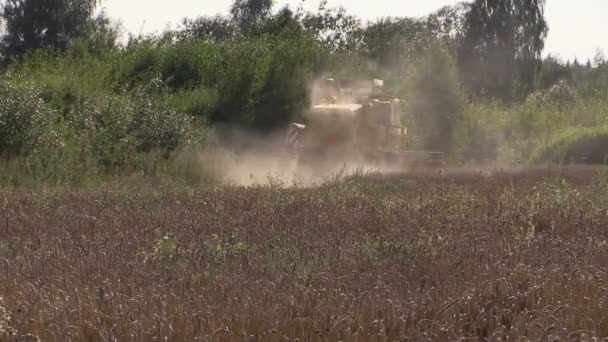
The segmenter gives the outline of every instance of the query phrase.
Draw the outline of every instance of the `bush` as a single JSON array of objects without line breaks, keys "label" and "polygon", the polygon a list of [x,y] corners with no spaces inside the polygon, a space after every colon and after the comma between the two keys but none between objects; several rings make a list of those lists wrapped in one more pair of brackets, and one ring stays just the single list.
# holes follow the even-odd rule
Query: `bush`
[{"label": "bush", "polygon": [[313,77],[312,71],[315,67],[315,61],[318,57],[318,49],[310,41],[303,39],[293,41],[281,38],[269,43],[275,46],[269,53],[268,64],[264,71],[265,75],[252,110],[256,113],[253,126],[262,129],[271,129],[290,120],[293,115],[300,112],[308,105],[307,88],[309,82]]},{"label": "bush", "polygon": [[576,89],[566,81],[562,80],[557,83],[549,88],[549,89],[538,92],[531,95],[528,100],[532,102],[541,109],[552,109],[558,107],[568,107],[574,105],[578,98]]},{"label": "bush", "polygon": [[580,127],[576,128],[572,127],[567,128],[557,134],[545,145],[537,149],[531,157],[532,161],[537,162],[577,163],[602,164],[608,162],[608,126],[600,127]]},{"label": "bush", "polygon": [[203,41],[189,40],[166,44],[151,40],[140,41],[132,44],[126,51],[119,67],[118,82],[131,92],[158,78],[166,88],[165,93],[175,109],[186,112],[192,116],[206,119],[211,123],[233,124],[266,131],[286,122],[308,104],[306,91],[308,83],[327,61],[325,51],[316,41],[303,33],[290,31],[286,33],[263,34],[244,40],[231,40],[215,43]]},{"label": "bush", "polygon": [[167,50],[164,56],[160,67],[162,78],[168,86],[174,89],[191,89],[204,84],[215,84],[216,80],[213,74],[218,66],[216,64],[219,60],[216,48],[206,43],[196,42],[181,43]]},{"label": "bush", "polygon": [[174,108],[170,106],[169,101],[163,90],[158,88],[160,83],[157,81],[151,86],[139,89],[135,91],[132,98],[134,109],[133,118],[129,126],[129,130],[136,136],[136,149],[140,152],[149,152],[153,150],[161,150],[167,154],[175,150],[181,145],[191,145],[199,142],[196,131],[201,128],[193,118],[184,113],[177,112]]},{"label": "bush", "polygon": [[[203,120],[196,120],[187,114],[176,110],[171,106],[170,95],[160,82],[156,81],[145,87],[139,87],[129,94],[117,94],[110,92],[103,94],[80,88],[77,81],[64,80],[36,86],[27,81],[28,74],[14,73],[6,76],[0,83],[0,149],[3,159],[0,166],[1,181],[6,184],[28,184],[36,181],[55,184],[75,184],[104,175],[130,174],[139,171],[141,166],[137,161],[137,154],[159,151],[165,159],[182,147],[199,148],[209,140],[209,134],[202,124]],[[59,80],[50,76],[49,80]]]},{"label": "bush", "polygon": [[182,90],[173,94],[170,99],[171,104],[177,111],[185,113],[197,119],[197,120],[207,122],[216,106],[220,96],[216,90],[208,88],[200,87],[190,90]]},{"label": "bush", "polygon": [[3,80],[0,83],[0,154],[5,157],[13,157],[34,152],[42,153],[61,144],[59,128],[59,117],[58,112],[54,110],[42,100],[40,90],[28,82],[17,85]]},{"label": "bush", "polygon": [[508,113],[497,103],[472,103],[465,108],[455,126],[454,141],[453,149],[455,153],[455,159],[460,159],[466,161],[493,161],[503,157],[501,156],[505,135],[503,129]]},{"label": "bush", "polygon": [[130,130],[136,112],[134,106],[126,96],[107,96],[105,97],[88,99],[79,111],[81,114],[77,121],[78,126],[71,125],[87,150],[82,152],[89,153],[96,161],[97,167],[105,173],[125,168],[134,157],[136,150],[136,137]]},{"label": "bush", "polygon": [[122,57],[118,72],[118,82],[128,89],[132,89],[157,77],[160,73],[164,50],[152,42],[144,42],[134,43],[134,45],[129,47]]},{"label": "bush", "polygon": [[52,52],[42,50],[33,52],[18,62],[11,64],[4,75],[8,79],[18,82],[26,81],[36,85],[41,89],[47,101],[53,100],[55,105],[61,104],[63,100],[62,96],[66,90],[78,91],[80,93],[93,93],[101,95],[113,90],[116,84],[120,53],[114,52],[98,57],[87,52],[76,54],[73,47],[64,54],[59,55]]},{"label": "bush", "polygon": [[[569,90],[562,96],[556,95],[561,91],[556,91],[558,87],[543,93],[533,94],[523,103],[506,107],[498,103],[482,102],[474,102],[469,104],[456,124],[456,133],[455,143],[457,156],[465,160],[481,159],[511,162],[544,161],[562,158],[557,155],[553,157],[544,156],[544,149],[554,150],[551,146],[570,132],[592,132],[599,127],[608,126],[608,104],[600,99],[592,100],[573,99],[568,94],[572,94]],[[599,161],[600,157],[592,157],[592,152],[589,160]],[[595,149],[590,145],[583,145],[590,149]]]}]

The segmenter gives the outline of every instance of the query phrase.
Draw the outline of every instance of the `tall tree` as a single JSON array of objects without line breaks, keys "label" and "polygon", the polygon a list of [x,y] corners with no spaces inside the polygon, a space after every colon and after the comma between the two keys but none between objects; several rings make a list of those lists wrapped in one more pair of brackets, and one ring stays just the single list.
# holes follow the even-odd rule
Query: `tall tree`
[{"label": "tall tree", "polygon": [[362,26],[361,21],[358,17],[348,13],[344,7],[333,8],[327,7],[327,0],[322,0],[319,5],[316,12],[306,12],[300,8],[296,17],[301,23],[305,30],[312,33],[325,45],[329,48],[336,51],[349,52],[355,51],[361,47]]},{"label": "tall tree", "polygon": [[574,68],[569,65],[564,65],[560,60],[550,55],[545,58],[542,64],[539,75],[538,81],[539,87],[543,89],[547,89],[555,85],[560,81],[565,81],[572,82],[574,77],[573,70],[578,67],[578,63],[575,59],[575,64]]},{"label": "tall tree", "polygon": [[454,6],[446,6],[424,18],[410,18],[406,17],[396,18],[382,18],[369,24],[362,31],[362,49],[365,54],[382,65],[392,67],[404,62],[409,63],[425,54],[428,49],[439,44],[448,48],[450,53],[455,52],[456,47],[461,44],[463,33],[464,20],[466,8],[464,4],[458,4]]},{"label": "tall tree", "polygon": [[250,31],[258,25],[262,21],[269,18],[272,13],[272,9],[274,5],[274,0],[235,0],[232,5],[230,11],[233,19],[240,27],[243,32],[246,33]]},{"label": "tall tree", "polygon": [[438,40],[444,45],[448,47],[450,54],[457,55],[457,49],[461,46],[464,39],[466,19],[466,16],[468,12],[468,3],[461,2],[451,6],[445,6],[430,14],[426,19],[427,30]]},{"label": "tall tree", "polygon": [[1,9],[1,16],[5,26],[5,32],[1,40],[2,49],[4,57],[18,56],[35,49],[45,48],[66,49],[74,39],[86,36],[94,26],[93,16],[99,0],[6,0]]},{"label": "tall tree", "polygon": [[545,0],[476,0],[468,5],[469,9],[466,19],[466,31],[464,40],[459,53],[463,81],[468,88],[475,93],[487,92],[488,95],[510,102],[514,95],[514,85],[519,84],[523,87],[522,91],[527,93],[531,90],[536,72],[540,64],[541,54],[548,31],[548,27],[544,17],[544,10]]},{"label": "tall tree", "polygon": [[184,29],[178,32],[178,37],[181,39],[198,39],[212,42],[216,42],[232,38],[238,36],[238,28],[235,26],[233,21],[228,18],[222,17],[222,16],[208,17],[203,16],[195,19],[184,19],[183,21]]},{"label": "tall tree", "polygon": [[409,61],[420,56],[431,44],[435,40],[435,36],[429,31],[425,21],[416,19],[406,18],[382,18],[366,27],[363,33],[364,50],[366,55],[384,66],[394,67],[401,62]]}]

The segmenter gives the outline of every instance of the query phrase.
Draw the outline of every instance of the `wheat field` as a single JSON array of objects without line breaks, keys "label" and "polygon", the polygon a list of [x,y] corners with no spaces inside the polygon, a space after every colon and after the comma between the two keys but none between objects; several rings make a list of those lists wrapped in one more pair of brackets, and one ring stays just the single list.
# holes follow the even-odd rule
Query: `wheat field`
[{"label": "wheat field", "polygon": [[10,188],[0,189],[0,341],[517,341],[597,340],[608,337],[608,178],[601,169],[578,167],[497,172],[492,174],[462,173],[346,177],[312,188],[285,188],[275,184],[249,187],[223,186],[201,189],[150,186],[30,190]]}]

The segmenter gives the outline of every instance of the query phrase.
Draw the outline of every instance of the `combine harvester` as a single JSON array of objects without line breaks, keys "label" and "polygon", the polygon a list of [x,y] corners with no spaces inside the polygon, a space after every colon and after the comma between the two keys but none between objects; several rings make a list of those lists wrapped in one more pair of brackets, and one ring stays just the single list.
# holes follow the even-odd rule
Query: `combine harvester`
[{"label": "combine harvester", "polygon": [[328,79],[315,87],[313,95],[313,105],[304,115],[305,123],[293,123],[289,126],[285,140],[285,146],[291,157],[297,158],[297,172],[304,174],[317,176],[343,169],[371,169],[375,171],[403,171],[422,167],[441,168],[445,163],[445,156],[444,152],[410,151],[403,148],[408,128],[402,124],[403,116],[400,99],[383,94],[383,81],[379,80],[360,81]]}]

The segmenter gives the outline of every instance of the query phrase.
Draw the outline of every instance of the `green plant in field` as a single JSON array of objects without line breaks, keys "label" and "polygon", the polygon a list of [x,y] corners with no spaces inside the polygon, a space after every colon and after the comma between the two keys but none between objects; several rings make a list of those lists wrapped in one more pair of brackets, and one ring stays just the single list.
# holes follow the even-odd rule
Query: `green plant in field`
[{"label": "green plant in field", "polygon": [[165,236],[158,240],[154,248],[153,255],[152,253],[154,259],[165,260],[173,259],[177,256],[178,250],[178,242],[176,238],[168,236]]},{"label": "green plant in field", "polygon": [[298,265],[296,274],[299,279],[305,284],[310,284],[310,283],[313,279],[314,278],[316,273],[312,268],[308,266]]},{"label": "green plant in field", "polygon": [[217,234],[212,234],[209,239],[205,239],[201,246],[202,252],[206,255],[210,255],[213,261],[220,263],[224,262],[227,255],[229,251],[225,249],[224,245],[220,238]]},{"label": "green plant in field", "polygon": [[246,252],[249,250],[249,246],[244,242],[242,241],[238,241],[240,242],[236,242],[233,246],[233,250],[237,252]]},{"label": "green plant in field", "polygon": [[413,255],[413,246],[408,242],[404,242],[399,246],[401,257],[406,258],[411,258]]},{"label": "green plant in field", "polygon": [[225,253],[225,251],[221,244],[217,244],[216,246],[215,244],[214,252],[216,255],[217,256],[223,256]]}]

